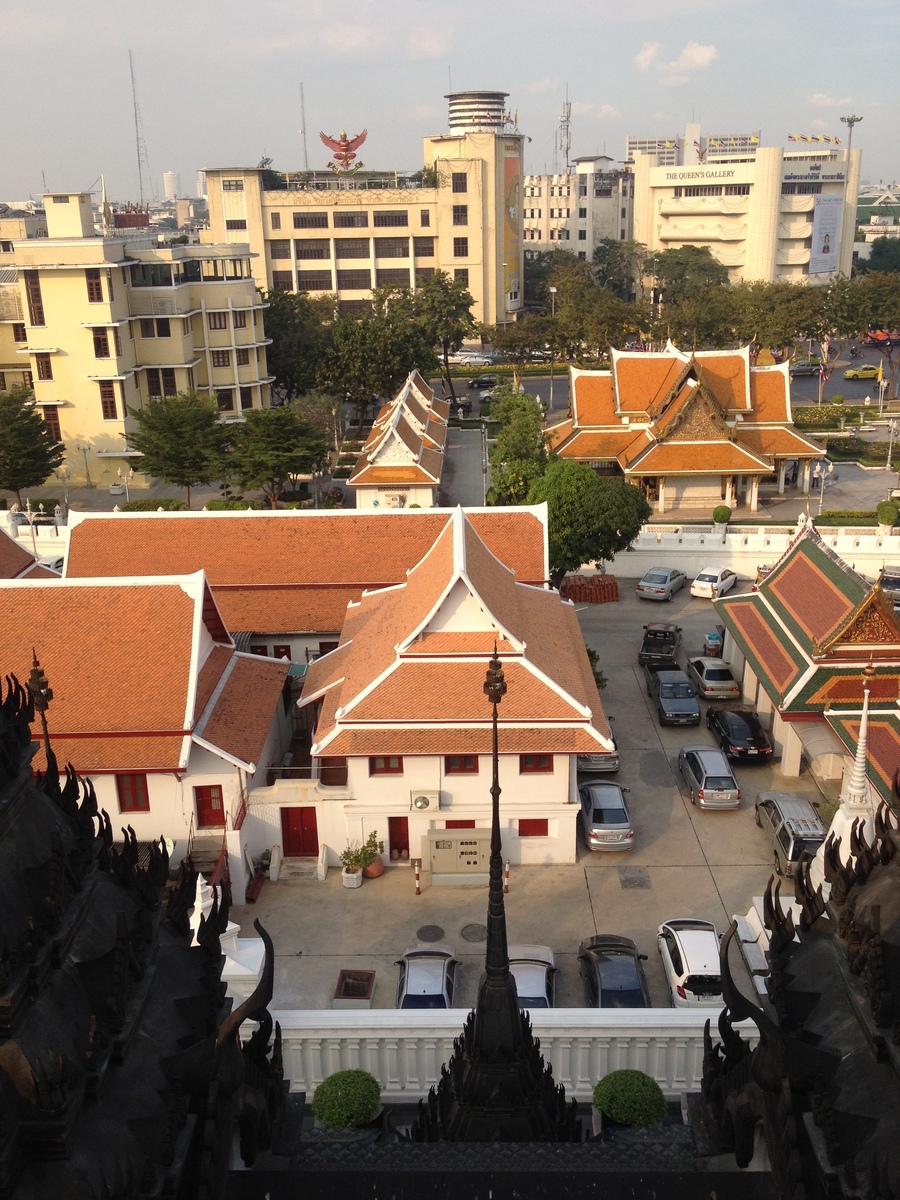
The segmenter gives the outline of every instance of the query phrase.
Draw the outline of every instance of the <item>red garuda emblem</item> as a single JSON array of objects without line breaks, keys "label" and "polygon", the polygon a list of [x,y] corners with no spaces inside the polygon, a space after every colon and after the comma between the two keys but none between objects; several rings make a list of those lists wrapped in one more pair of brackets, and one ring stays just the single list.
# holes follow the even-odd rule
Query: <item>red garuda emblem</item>
[{"label": "red garuda emblem", "polygon": [[354,163],[356,156],[355,151],[366,141],[367,133],[365,129],[354,138],[348,139],[346,132],[342,129],[337,140],[321,132],[319,136],[323,143],[333,151],[335,160],[327,164],[332,171],[339,174],[354,174],[364,166],[363,162]]}]

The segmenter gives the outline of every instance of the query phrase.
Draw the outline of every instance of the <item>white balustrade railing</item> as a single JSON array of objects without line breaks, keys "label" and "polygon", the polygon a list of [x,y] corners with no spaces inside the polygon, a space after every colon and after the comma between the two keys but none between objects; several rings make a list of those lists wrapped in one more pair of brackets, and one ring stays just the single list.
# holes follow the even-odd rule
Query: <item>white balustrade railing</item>
[{"label": "white balustrade railing", "polygon": [[[461,1008],[443,1011],[353,1010],[298,1010],[272,1011],[273,1018],[281,1024],[285,1076],[294,1091],[314,1092],[318,1084],[335,1071],[352,1068],[366,1069],[380,1081],[384,1100],[413,1101],[425,1096],[440,1077],[441,1066],[449,1060],[467,1015]],[[587,1102],[597,1081],[611,1071],[622,1068],[638,1069],[655,1078],[668,1098],[699,1089],[702,1075],[704,1022],[710,1018],[714,1040],[719,1009],[627,1010],[554,1009],[533,1013],[533,1027],[546,1062],[552,1065],[555,1082],[565,1085],[567,1097]],[[743,1036],[753,1044],[758,1036],[755,1026],[740,1027]]]}]

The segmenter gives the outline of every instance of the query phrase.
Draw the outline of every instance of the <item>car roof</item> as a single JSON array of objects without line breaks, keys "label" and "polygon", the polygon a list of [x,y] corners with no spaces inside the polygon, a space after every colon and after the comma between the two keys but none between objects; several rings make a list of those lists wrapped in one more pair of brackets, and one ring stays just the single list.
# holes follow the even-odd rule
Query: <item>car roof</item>
[{"label": "car roof", "polygon": [[648,633],[652,630],[671,632],[679,632],[681,628],[673,622],[655,621],[657,622],[649,622],[644,628]]},{"label": "car roof", "polygon": [[725,668],[731,670],[730,665],[720,658],[714,657],[704,657],[700,656],[689,660],[690,665],[702,664],[705,667]]},{"label": "car roof", "polygon": [[682,752],[685,753],[691,752],[696,753],[703,763],[707,763],[711,760],[716,762],[717,766],[724,764],[727,773],[732,774],[731,769],[726,759],[724,754],[720,749],[704,744],[695,744],[682,747]]},{"label": "car roof", "polygon": [[787,820],[802,820],[814,818],[821,823],[821,818],[810,801],[806,798],[795,794],[776,791],[772,792],[761,792],[757,795],[756,804],[771,802],[777,804],[781,815]]},{"label": "car roof", "polygon": [[681,949],[686,974],[719,974],[721,969],[719,954],[719,941],[715,928],[703,929],[694,928],[682,929],[673,929]]},{"label": "car roof", "polygon": [[521,944],[519,945],[509,945],[508,950],[508,956],[511,964],[515,961],[523,960],[540,962],[550,966],[556,965],[552,949],[547,945]]},{"label": "car roof", "polygon": [[698,573],[698,575],[708,573],[712,574],[721,573],[727,569],[718,565],[704,566]]},{"label": "car roof", "polygon": [[579,792],[584,792],[588,794],[592,802],[602,807],[611,807],[615,805],[609,801],[614,799],[622,808],[626,807],[623,789],[617,784],[611,781],[593,781],[579,786]]}]

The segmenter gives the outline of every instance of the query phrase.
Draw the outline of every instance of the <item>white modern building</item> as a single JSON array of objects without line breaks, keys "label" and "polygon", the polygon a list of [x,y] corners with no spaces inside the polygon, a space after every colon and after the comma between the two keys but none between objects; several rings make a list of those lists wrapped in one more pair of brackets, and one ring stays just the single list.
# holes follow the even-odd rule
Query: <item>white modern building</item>
[{"label": "white modern building", "polygon": [[167,202],[173,202],[182,195],[180,175],[176,172],[168,171],[163,174],[164,192],[164,197]]},{"label": "white modern building", "polygon": [[578,157],[567,172],[553,175],[526,175],[524,181],[523,208],[523,235],[526,256],[557,249],[568,250],[582,259],[590,259],[596,246],[604,239],[626,240],[632,237],[634,183],[630,172],[615,168],[613,160],[606,155]]}]

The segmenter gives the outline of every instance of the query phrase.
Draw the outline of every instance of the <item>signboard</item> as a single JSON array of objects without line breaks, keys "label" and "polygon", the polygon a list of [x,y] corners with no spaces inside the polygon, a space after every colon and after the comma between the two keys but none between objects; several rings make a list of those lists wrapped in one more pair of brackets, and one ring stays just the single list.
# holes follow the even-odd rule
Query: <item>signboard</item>
[{"label": "signboard", "polygon": [[841,196],[820,196],[815,196],[812,239],[809,269],[810,275],[814,274],[834,272],[838,269],[838,260],[841,226],[844,202]]},{"label": "signboard", "polygon": [[[521,207],[520,209],[521,161],[519,157],[508,156],[504,160],[504,207],[505,211],[503,249],[504,259],[504,279],[505,307],[507,311],[518,309],[521,303],[521,293],[519,272]],[[501,310],[498,320],[505,321],[505,313]]]}]

